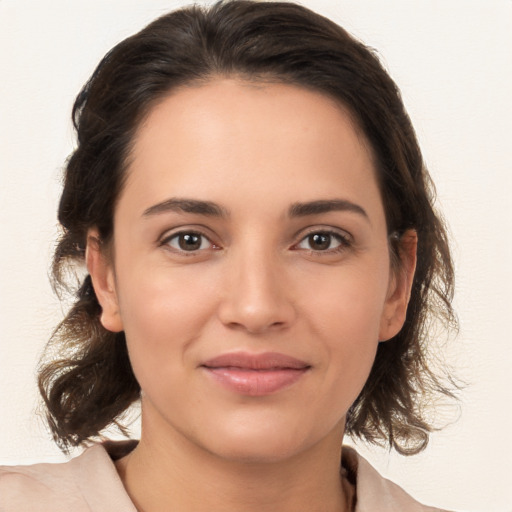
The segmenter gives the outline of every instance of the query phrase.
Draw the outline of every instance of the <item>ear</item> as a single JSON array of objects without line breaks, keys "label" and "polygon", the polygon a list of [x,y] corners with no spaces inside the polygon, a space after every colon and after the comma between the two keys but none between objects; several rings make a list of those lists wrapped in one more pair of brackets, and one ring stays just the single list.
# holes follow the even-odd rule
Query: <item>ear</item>
[{"label": "ear", "polygon": [[415,230],[410,229],[404,232],[398,242],[398,254],[399,260],[397,268],[391,269],[390,281],[386,300],[381,320],[379,335],[379,341],[386,341],[395,336],[401,329],[405,321],[408,303],[410,298],[413,280],[416,266],[418,237]]},{"label": "ear", "polygon": [[113,332],[119,332],[123,330],[122,320],[120,316],[113,265],[108,256],[102,248],[100,237],[96,229],[90,229],[87,234],[86,257],[86,263],[88,271],[91,277],[96,296],[101,306],[102,310],[100,320],[104,328]]}]

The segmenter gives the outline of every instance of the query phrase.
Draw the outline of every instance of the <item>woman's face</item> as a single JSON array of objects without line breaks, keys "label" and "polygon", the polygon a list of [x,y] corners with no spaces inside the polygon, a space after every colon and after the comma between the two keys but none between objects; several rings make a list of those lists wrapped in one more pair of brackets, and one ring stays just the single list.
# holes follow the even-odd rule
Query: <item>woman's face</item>
[{"label": "woman's face", "polygon": [[396,334],[404,318],[407,289],[391,274],[385,218],[370,151],[347,113],[324,95],[288,85],[251,83],[220,78],[204,85],[185,88],[175,91],[153,109],[138,130],[124,188],[115,211],[112,262],[104,259],[94,247],[88,248],[88,263],[103,310],[102,323],[112,331],[125,331],[132,366],[143,392],[143,436],[167,436],[228,459],[277,460],[292,456],[321,443],[340,445],[345,415],[367,380],[379,342]]}]

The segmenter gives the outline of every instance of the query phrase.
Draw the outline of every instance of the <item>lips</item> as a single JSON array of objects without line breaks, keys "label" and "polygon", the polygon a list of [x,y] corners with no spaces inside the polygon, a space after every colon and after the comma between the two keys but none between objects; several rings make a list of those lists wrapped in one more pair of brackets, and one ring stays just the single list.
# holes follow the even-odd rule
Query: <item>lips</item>
[{"label": "lips", "polygon": [[293,357],[278,353],[252,354],[241,352],[220,355],[205,362],[200,367],[218,383],[229,390],[236,393],[249,396],[262,396],[272,394],[289,387],[297,382],[310,368],[309,364]]}]

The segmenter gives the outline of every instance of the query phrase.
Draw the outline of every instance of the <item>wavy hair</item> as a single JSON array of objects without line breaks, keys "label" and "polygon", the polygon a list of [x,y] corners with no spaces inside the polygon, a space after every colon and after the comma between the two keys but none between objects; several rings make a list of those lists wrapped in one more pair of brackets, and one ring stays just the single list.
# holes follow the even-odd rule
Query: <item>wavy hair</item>
[{"label": "wavy hair", "polygon": [[[451,305],[453,290],[453,268],[444,222],[434,209],[434,189],[398,89],[373,51],[332,21],[301,6],[287,2],[261,2],[246,0],[221,1],[208,8],[194,5],[160,17],[138,33],[119,43],[104,57],[76,99],[72,113],[78,144],[67,162],[58,216],[63,232],[54,254],[53,281],[56,290],[73,288],[73,267],[84,263],[87,230],[96,227],[103,243],[112,238],[114,209],[122,187],[129,154],[137,128],[153,106],[175,88],[226,76],[291,84],[327,95],[348,109],[373,150],[389,234],[414,229],[418,237],[417,265],[405,325],[393,339],[379,345],[375,361],[365,386],[347,414],[346,433],[374,443],[387,443],[402,454],[417,453],[426,446],[432,427],[428,408],[438,396],[454,398],[454,388],[440,369],[431,369],[429,328],[436,319],[449,326],[457,324]],[[130,366],[124,334],[105,331],[99,319],[101,309],[88,274],[78,281],[72,307],[51,338],[40,367],[39,385],[53,437],[63,451],[98,436],[108,426],[114,424],[123,430],[122,415],[140,395],[140,389]],[[399,263],[398,241],[391,236],[390,252]]]}]

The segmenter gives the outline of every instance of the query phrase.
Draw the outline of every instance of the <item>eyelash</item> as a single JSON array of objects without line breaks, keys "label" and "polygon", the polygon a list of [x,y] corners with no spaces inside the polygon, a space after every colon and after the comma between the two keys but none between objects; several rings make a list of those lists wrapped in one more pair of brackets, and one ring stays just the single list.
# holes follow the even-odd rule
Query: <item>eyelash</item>
[{"label": "eyelash", "polygon": [[[197,255],[204,251],[211,250],[217,250],[222,249],[209,239],[209,237],[200,231],[192,230],[183,230],[172,234],[162,239],[159,245],[181,255],[188,257]],[[330,237],[329,246],[333,239],[338,241],[339,245],[334,248],[328,248],[324,250],[320,250],[301,248],[311,255],[317,256],[337,254],[349,249],[352,245],[352,238],[347,234],[343,234],[337,231],[326,229],[315,229],[305,234],[298,243],[294,244],[291,248],[293,250],[301,250],[299,245],[316,235],[321,235]],[[175,239],[179,241],[179,237],[190,235],[209,241],[210,247],[201,249],[201,248],[189,251],[181,248],[171,246],[170,242]]]},{"label": "eyelash", "polygon": [[[194,256],[201,252],[208,250],[216,250],[221,249],[209,239],[210,238],[203,233],[199,231],[191,230],[183,230],[172,234],[166,237],[161,241],[159,245],[168,249],[174,252],[187,257]],[[206,249],[200,249],[189,251],[183,249],[172,247],[169,243],[174,239],[179,240],[180,237],[187,236],[185,235],[190,235],[209,241],[210,247]]]},{"label": "eyelash", "polygon": [[324,250],[304,249],[311,255],[318,256],[338,254],[348,249],[352,246],[352,238],[348,234],[328,229],[314,229],[304,235],[299,242],[292,247],[295,248],[315,235],[321,235],[329,237],[331,243],[333,239],[338,241],[339,245],[334,248],[329,248]]}]

